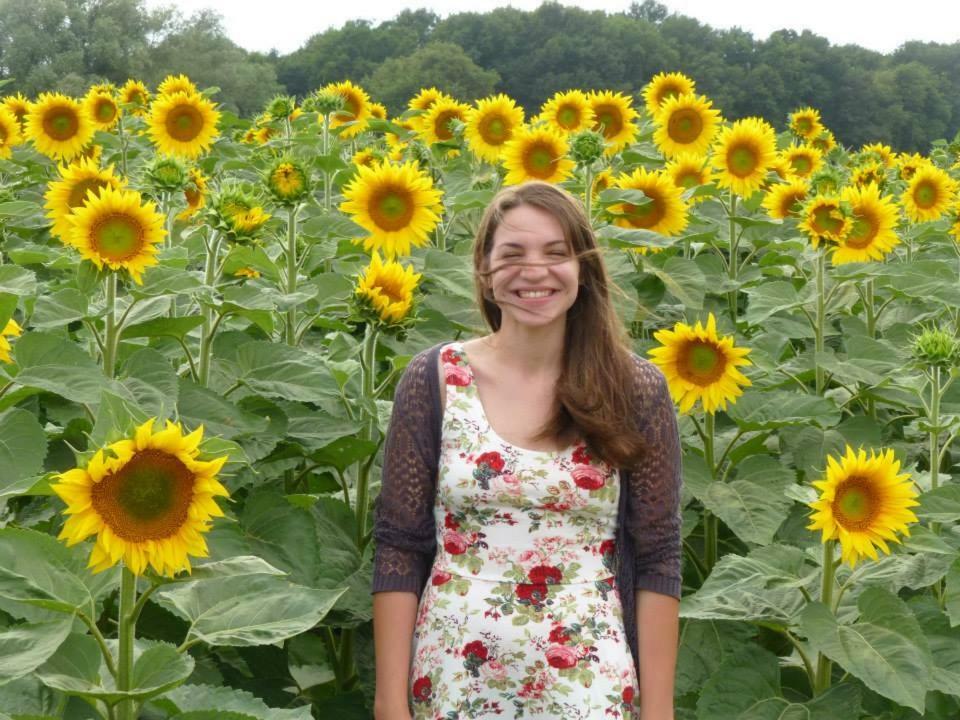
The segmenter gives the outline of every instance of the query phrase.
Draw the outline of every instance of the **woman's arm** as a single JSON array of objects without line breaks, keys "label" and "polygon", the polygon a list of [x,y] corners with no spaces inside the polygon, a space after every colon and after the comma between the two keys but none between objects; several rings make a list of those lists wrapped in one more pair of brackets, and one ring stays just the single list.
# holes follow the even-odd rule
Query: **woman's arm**
[{"label": "woman's arm", "polygon": [[409,720],[408,678],[411,660],[411,647],[418,604],[417,596],[408,592],[382,592],[374,595],[373,606],[376,681],[374,707],[374,720]]},{"label": "woman's arm", "polygon": [[678,627],[679,601],[667,595],[649,591],[636,591],[636,613],[638,637],[639,691],[641,707],[640,720],[674,720],[674,677],[677,658],[679,636]]}]

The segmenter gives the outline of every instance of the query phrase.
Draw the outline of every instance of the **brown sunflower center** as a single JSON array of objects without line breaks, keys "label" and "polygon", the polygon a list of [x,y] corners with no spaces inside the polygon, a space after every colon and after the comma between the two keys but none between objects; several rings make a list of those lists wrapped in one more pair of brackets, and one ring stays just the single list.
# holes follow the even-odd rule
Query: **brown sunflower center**
[{"label": "brown sunflower center", "polygon": [[727,153],[726,159],[729,172],[734,175],[741,178],[746,177],[755,172],[759,164],[758,152],[751,146],[743,144],[739,144],[730,148]]},{"label": "brown sunflower center", "polygon": [[127,93],[126,100],[127,104],[146,105],[146,98],[142,90],[138,89],[132,89]]},{"label": "brown sunflower center", "polygon": [[839,216],[838,208],[834,205],[820,205],[813,210],[811,224],[812,227],[817,234],[826,235],[837,235],[842,231],[844,223],[843,218]]},{"label": "brown sunflower center", "polygon": [[453,131],[450,126],[451,121],[455,119],[462,120],[461,114],[455,110],[445,110],[438,114],[434,122],[434,134],[442,141],[450,140],[453,136]]},{"label": "brown sunflower center", "polygon": [[694,170],[687,170],[678,174],[675,179],[675,184],[686,189],[692,188],[704,184],[702,174],[700,171]]},{"label": "brown sunflower center", "polygon": [[633,205],[625,202],[623,206],[623,211],[628,222],[634,227],[643,229],[652,227],[661,221],[665,213],[664,202],[656,193],[650,190],[644,189],[649,201],[641,205]]},{"label": "brown sunflower center", "polygon": [[838,524],[848,530],[854,531],[863,530],[870,526],[878,511],[879,501],[875,488],[868,478],[853,476],[840,483],[836,489],[834,499],[831,505],[833,514]]},{"label": "brown sunflower center", "polygon": [[923,181],[918,183],[913,192],[913,198],[916,205],[923,209],[929,209],[936,205],[939,197],[938,187],[932,182],[928,181]]},{"label": "brown sunflower center", "polygon": [[343,103],[343,108],[334,114],[334,119],[341,123],[349,122],[355,120],[359,112],[361,106],[361,102],[360,98],[349,92],[341,95]]},{"label": "brown sunflower center", "polygon": [[523,155],[523,166],[526,174],[536,178],[545,179],[550,177],[554,171],[554,166],[557,160],[556,154],[551,146],[545,143],[532,143],[525,151]]},{"label": "brown sunflower center", "polygon": [[795,129],[799,135],[806,136],[810,134],[813,130],[812,120],[807,117],[800,117],[795,120]]},{"label": "brown sunflower center", "polygon": [[111,185],[107,182],[98,178],[85,178],[75,183],[71,189],[67,201],[68,208],[74,208],[81,207],[87,199],[87,192],[93,190],[95,195],[100,190]]},{"label": "brown sunflower center", "polygon": [[190,104],[181,104],[173,108],[167,115],[165,125],[168,133],[171,137],[180,142],[191,142],[200,134],[204,125],[204,118],[199,109]]},{"label": "brown sunflower center", "polygon": [[79,129],[79,120],[77,115],[71,108],[65,107],[57,107],[44,114],[42,123],[45,134],[57,141],[65,141],[70,139],[76,135]]},{"label": "brown sunflower center", "polygon": [[194,475],[179,458],[161,450],[149,449],[138,452],[118,470],[106,476],[91,487],[91,503],[104,522],[118,537],[133,542],[163,539],[176,533],[188,520],[189,508],[193,498]]},{"label": "brown sunflower center", "polygon": [[144,242],[144,229],[136,219],[127,215],[119,214],[112,214],[106,216],[95,223],[90,232],[93,250],[104,259],[115,262],[120,262],[135,256],[142,249]]},{"label": "brown sunflower center", "polygon": [[796,213],[805,197],[805,193],[801,191],[795,191],[784,194],[780,200],[779,212],[782,217]]},{"label": "brown sunflower center", "polygon": [[813,162],[811,156],[804,154],[798,154],[790,157],[790,164],[795,174],[805,177],[813,170]]},{"label": "brown sunflower center", "polygon": [[510,138],[510,126],[507,120],[501,115],[488,115],[481,120],[478,130],[480,135],[487,144],[494,145],[500,145]]},{"label": "brown sunflower center", "polygon": [[879,231],[879,226],[878,219],[870,213],[863,213],[855,217],[850,230],[848,234],[844,240],[844,244],[855,249],[863,249],[870,246],[876,237]]},{"label": "brown sunflower center", "polygon": [[595,129],[600,130],[606,139],[613,138],[622,131],[624,123],[622,115],[618,108],[612,105],[606,104],[601,104],[594,108],[596,123]]},{"label": "brown sunflower center", "polygon": [[389,185],[381,188],[373,193],[369,205],[369,213],[375,224],[384,231],[397,231],[408,227],[415,211],[413,199],[408,190],[402,187]]},{"label": "brown sunflower center", "polygon": [[726,368],[726,358],[721,349],[711,342],[703,340],[694,340],[687,343],[679,352],[677,358],[677,371],[680,376],[691,383],[701,386],[709,386],[722,377]]},{"label": "brown sunflower center", "polygon": [[94,111],[97,120],[102,123],[110,122],[117,116],[117,106],[110,98],[100,98],[95,106]]},{"label": "brown sunflower center", "polygon": [[564,104],[559,107],[556,114],[556,122],[563,128],[567,130],[572,130],[578,128],[581,121],[581,111],[578,106],[570,104]]},{"label": "brown sunflower center", "polygon": [[683,90],[679,85],[669,83],[664,85],[663,85],[656,97],[656,102],[659,107],[663,105],[665,101],[672,97],[679,96]]},{"label": "brown sunflower center", "polygon": [[703,117],[693,108],[684,108],[671,113],[667,127],[668,136],[675,142],[683,144],[688,144],[697,140],[703,132]]}]

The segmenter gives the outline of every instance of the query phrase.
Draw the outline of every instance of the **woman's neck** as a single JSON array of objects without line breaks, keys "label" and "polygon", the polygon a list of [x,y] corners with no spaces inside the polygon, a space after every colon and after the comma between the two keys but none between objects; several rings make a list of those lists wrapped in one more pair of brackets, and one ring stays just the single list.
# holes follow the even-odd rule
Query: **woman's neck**
[{"label": "woman's neck", "polygon": [[565,324],[557,323],[546,326],[533,328],[514,324],[505,324],[497,331],[482,339],[483,343],[499,363],[514,368],[523,376],[559,375],[562,366],[565,336]]}]

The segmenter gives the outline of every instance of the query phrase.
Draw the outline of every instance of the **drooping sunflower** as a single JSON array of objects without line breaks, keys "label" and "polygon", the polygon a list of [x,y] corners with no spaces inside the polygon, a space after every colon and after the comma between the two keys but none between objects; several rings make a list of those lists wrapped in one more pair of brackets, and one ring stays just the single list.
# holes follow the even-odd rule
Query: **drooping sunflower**
[{"label": "drooping sunflower", "polygon": [[612,171],[608,168],[606,168],[594,176],[592,183],[592,192],[593,196],[598,196],[602,191],[614,186],[615,178]]},{"label": "drooping sunflower", "polygon": [[958,183],[941,169],[929,163],[918,169],[910,180],[901,197],[901,203],[905,213],[912,222],[921,222],[936,220],[944,214],[956,198]]},{"label": "drooping sunflower", "polygon": [[807,106],[790,113],[789,118],[789,128],[794,134],[807,141],[811,141],[819,135],[824,130],[819,111],[811,107]]},{"label": "drooping sunflower", "polygon": [[590,93],[589,100],[594,117],[593,130],[602,134],[607,144],[606,154],[611,155],[615,154],[630,144],[636,135],[637,129],[634,121],[638,114],[632,106],[632,99],[619,92],[604,91]]},{"label": "drooping sunflower", "polygon": [[450,125],[452,121],[466,122],[470,107],[449,97],[442,97],[437,99],[419,119],[418,126],[418,132],[425,143],[429,145],[434,143],[448,141],[454,138],[454,132]]},{"label": "drooping sunflower", "polygon": [[179,92],[171,94],[163,94],[154,101],[151,107],[148,123],[148,130],[153,142],[161,153],[181,156],[187,158],[195,158],[209,149],[218,132],[217,126],[220,116],[213,103],[201,95]]},{"label": "drooping sunflower", "polygon": [[520,184],[529,180],[540,180],[552,183],[558,183],[568,178],[572,173],[575,163],[568,157],[569,145],[565,136],[547,126],[527,127],[519,129],[513,139],[506,144],[501,160],[507,171],[504,183],[508,185]]},{"label": "drooping sunflower", "polygon": [[88,117],[98,130],[109,130],[118,122],[120,115],[120,108],[113,91],[95,87],[89,90],[83,100],[83,107]]},{"label": "drooping sunflower", "polygon": [[381,251],[390,260],[410,253],[411,246],[425,246],[428,242],[428,235],[440,221],[442,192],[434,188],[431,178],[412,161],[398,165],[387,161],[373,167],[358,167],[356,176],[344,189],[345,201],[339,206],[342,211],[351,215],[354,221],[371,234],[362,241],[367,252]]},{"label": "drooping sunflower", "polygon": [[644,88],[642,92],[647,110],[651,116],[656,116],[667,100],[672,97],[690,94],[695,92],[695,82],[691,79],[679,72],[665,73],[661,72],[654,76]]},{"label": "drooping sunflower", "polygon": [[131,112],[136,115],[146,115],[150,101],[150,93],[145,84],[139,80],[129,79],[120,90],[120,102],[124,105],[128,106]]},{"label": "drooping sunflower", "polygon": [[157,264],[156,253],[165,236],[164,218],[152,201],[143,202],[139,193],[135,191],[105,187],[95,196],[90,195],[85,203],[67,217],[73,228],[68,240],[79,251],[82,257],[91,261],[100,269],[105,266],[114,271],[125,269],[137,284],[142,284],[142,272],[148,267]]},{"label": "drooping sunflower", "polygon": [[569,134],[592,128],[594,121],[594,116],[588,96],[580,90],[571,90],[564,92],[556,92],[542,107],[537,120],[549,123],[562,132]]},{"label": "drooping sunflower", "polygon": [[421,277],[410,265],[405,267],[395,261],[382,262],[378,252],[374,251],[369,264],[357,279],[355,293],[360,302],[374,311],[382,322],[388,324],[398,324],[403,322],[409,314],[413,304],[413,293]]},{"label": "drooping sunflower", "polygon": [[716,134],[721,114],[712,107],[711,101],[705,97],[689,94],[672,96],[665,100],[655,118],[656,129],[654,133],[654,141],[665,157],[672,158],[684,152],[704,156]]},{"label": "drooping sunflower", "polygon": [[840,242],[850,229],[852,223],[850,218],[844,211],[838,196],[819,195],[808,200],[804,205],[800,213],[799,229],[807,234],[814,248],[818,248],[821,241],[827,241]]},{"label": "drooping sunflower", "polygon": [[365,90],[349,81],[328,84],[324,90],[340,97],[342,104],[342,108],[331,115],[329,127],[332,129],[343,128],[340,132],[340,136],[347,139],[355,137],[363,132],[371,115],[369,96]]},{"label": "drooping sunflower", "polygon": [[212,204],[212,216],[216,227],[222,230],[230,240],[240,243],[247,243],[254,240],[261,229],[272,216],[264,211],[256,196],[241,186],[230,186],[220,190]]},{"label": "drooping sunflower", "polygon": [[766,193],[762,204],[771,218],[782,219],[789,217],[797,217],[803,203],[809,195],[809,186],[806,180],[797,178],[784,183],[773,185]]},{"label": "drooping sunflower", "polygon": [[362,148],[351,156],[351,163],[360,166],[372,167],[375,163],[379,162],[379,158],[376,152],[369,148]]},{"label": "drooping sunflower", "polygon": [[893,167],[896,160],[896,155],[890,146],[882,143],[873,143],[871,144],[866,144],[862,146],[859,153],[861,158],[869,158],[879,160],[887,168]]},{"label": "drooping sunflower", "polygon": [[782,151],[781,155],[787,166],[787,171],[789,176],[806,179],[812,176],[823,164],[822,153],[811,145],[794,143]]},{"label": "drooping sunflower", "polygon": [[53,221],[51,232],[67,244],[72,236],[73,224],[67,219],[88,200],[88,193],[96,194],[104,188],[119,190],[123,184],[120,178],[114,175],[112,167],[102,169],[93,161],[85,158],[59,168],[60,179],[50,183],[45,196],[45,204],[46,216]]},{"label": "drooping sunflower", "polygon": [[201,209],[205,206],[208,182],[208,179],[199,168],[194,167],[189,169],[188,173],[189,181],[184,190],[184,198],[187,204],[186,208],[177,214],[177,219],[185,221],[190,219]]},{"label": "drooping sunflower", "polygon": [[133,435],[96,452],[87,464],[60,474],[50,488],[68,505],[64,513],[68,517],[58,538],[72,546],[96,534],[88,566],[95,573],[108,569],[120,561],[136,575],[141,575],[150,567],[159,575],[171,577],[182,571],[191,569],[189,556],[206,557],[208,552],[203,536],[210,528],[211,518],[224,516],[215,497],[229,497],[229,493],[216,477],[228,458],[223,456],[208,460],[200,460],[199,445],[203,437],[203,426],[185,435],[182,426],[168,421],[164,429],[154,432],[154,418],[136,428]]},{"label": "drooping sunflower", "polygon": [[867,161],[866,163],[853,168],[850,178],[851,183],[858,186],[862,186],[874,184],[881,188],[885,186],[887,178],[886,175],[886,170],[882,163],[878,161]]},{"label": "drooping sunflower", "polygon": [[7,322],[0,332],[0,362],[8,364],[12,362],[11,353],[11,346],[8,337],[19,337],[22,333],[22,329],[18,323],[11,318]]},{"label": "drooping sunflower", "polygon": [[904,180],[909,181],[920,167],[928,163],[928,159],[917,153],[910,154],[904,153],[897,154],[896,164],[900,178]]},{"label": "drooping sunflower", "polygon": [[900,242],[895,230],[898,217],[898,208],[893,198],[881,195],[880,191],[874,183],[861,187],[847,187],[841,194],[841,200],[849,205],[852,216],[852,221],[849,231],[843,235],[838,244],[831,247],[831,261],[835,265],[853,262],[865,262],[871,260],[882,260]]},{"label": "drooping sunflower", "polygon": [[4,97],[0,104],[12,113],[15,117],[20,127],[21,133],[25,132],[26,118],[29,112],[31,103],[27,98],[20,93]]},{"label": "drooping sunflower", "polygon": [[171,74],[165,77],[158,86],[157,91],[159,95],[172,95],[182,93],[193,95],[198,93],[198,88],[187,76],[182,74],[176,75]]},{"label": "drooping sunflower", "polygon": [[688,206],[682,197],[682,189],[675,185],[671,178],[664,173],[639,168],[629,175],[622,175],[617,178],[614,187],[621,189],[632,189],[642,191],[648,201],[641,205],[618,203],[610,206],[609,210],[615,214],[614,223],[619,226],[649,230],[667,236],[675,236],[684,230],[688,223],[687,211]]},{"label": "drooping sunflower", "polygon": [[829,152],[837,145],[834,134],[828,129],[824,129],[819,134],[809,141],[810,145],[821,151],[821,153],[825,154]]},{"label": "drooping sunflower", "polygon": [[825,478],[812,484],[821,491],[819,498],[808,505],[813,509],[807,529],[822,531],[822,541],[839,540],[842,560],[853,567],[864,558],[878,559],[877,548],[889,555],[890,549],[886,541],[899,542],[898,532],[909,537],[908,523],[917,522],[917,517],[910,508],[919,505],[918,496],[908,473],[899,474],[900,464],[891,449],[882,450],[878,453],[871,449],[869,457],[862,448],[855,452],[848,444],[843,456],[838,459],[828,455]]},{"label": "drooping sunflower", "polygon": [[23,142],[19,124],[15,116],[6,107],[0,106],[0,158],[10,158],[12,153],[11,148]]},{"label": "drooping sunflower", "polygon": [[748,197],[762,186],[767,172],[776,161],[776,144],[775,133],[772,127],[762,119],[751,117],[734,122],[731,126],[721,129],[715,144],[711,162],[718,175],[716,182],[721,188],[728,188],[738,195]]},{"label": "drooping sunflower", "polygon": [[65,161],[69,161],[81,152],[94,136],[94,127],[79,103],[73,99],[58,93],[42,93],[31,106],[26,121],[26,136],[31,140],[38,151],[49,157]]},{"label": "drooping sunflower", "polygon": [[491,163],[496,163],[499,159],[505,143],[511,139],[518,128],[522,127],[524,120],[524,110],[516,105],[515,101],[504,93],[479,100],[468,112],[464,134],[468,144],[475,156]]},{"label": "drooping sunflower", "polygon": [[726,410],[728,402],[733,404],[742,394],[742,388],[753,384],[737,367],[753,364],[746,358],[751,349],[735,347],[733,336],[718,337],[714,315],[710,313],[705,327],[699,320],[694,327],[678,321],[673,330],[665,329],[656,332],[654,337],[662,345],[649,351],[652,360],[663,372],[667,380],[670,393],[682,413],[688,412],[699,399],[705,412],[713,414],[717,409]]}]

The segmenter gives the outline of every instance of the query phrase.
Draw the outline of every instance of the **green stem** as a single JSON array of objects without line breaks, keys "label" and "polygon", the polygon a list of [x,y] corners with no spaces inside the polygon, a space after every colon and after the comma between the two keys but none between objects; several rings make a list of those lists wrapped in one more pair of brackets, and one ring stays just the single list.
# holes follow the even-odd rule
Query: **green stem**
[{"label": "green stem", "polygon": [[117,678],[117,670],[113,656],[106,644],[105,639],[99,629],[90,617],[83,612],[79,612],[78,617],[88,628],[91,634],[96,641],[98,645],[107,668],[113,678]]},{"label": "green stem", "polygon": [[[287,246],[286,250],[287,260],[287,277],[286,288],[287,294],[291,295],[296,292],[297,286],[298,265],[297,258],[297,217],[299,206],[289,208],[287,234]],[[295,305],[291,304],[291,306],[286,312],[285,342],[291,346],[297,345],[296,330],[297,322]]]},{"label": "green stem", "polygon": [[[711,572],[717,561],[718,533],[718,521],[715,515],[705,508],[704,513],[704,564],[707,574]],[[711,413],[707,413],[705,417],[704,444],[704,457],[712,483],[715,479],[717,470],[714,459],[715,429],[715,416]]]},{"label": "green stem", "polygon": [[[329,153],[329,115],[324,114],[322,124],[322,155],[326,158]],[[329,171],[324,169],[323,173],[324,185],[324,209],[329,212],[331,208],[331,179]]]},{"label": "green stem", "polygon": [[[365,408],[373,405],[375,396],[377,331],[373,324],[367,324],[362,350],[361,365],[361,390]],[[367,510],[367,499],[369,480],[369,465],[362,460],[358,462],[357,480],[356,511],[357,523],[357,543],[359,547],[366,532]],[[376,417],[364,412],[361,434],[361,439],[368,441],[373,441],[376,427]]]},{"label": "green stem", "polygon": [[816,355],[824,351],[825,310],[826,306],[825,295],[825,274],[826,270],[825,259],[825,249],[818,249],[816,259],[816,277],[817,299],[815,333],[815,356],[814,360],[815,372],[816,394],[823,395],[825,380],[824,371]]},{"label": "green stem", "polygon": [[116,357],[119,340],[118,336],[120,327],[117,322],[116,311],[117,277],[116,272],[108,272],[105,282],[106,308],[105,327],[104,350],[102,357],[104,374],[109,378],[114,378],[116,362]]},{"label": "green stem", "polygon": [[585,188],[584,195],[584,206],[586,218],[592,227],[591,205],[592,197],[592,180],[593,182],[592,168],[591,164],[587,164],[584,169]]},{"label": "green stem", "polygon": [[936,490],[939,485],[939,436],[941,389],[940,367],[933,366],[930,378],[930,413],[929,420],[932,428],[929,433],[929,456],[931,489]]},{"label": "green stem", "polygon": [[[212,344],[214,336],[213,308],[204,305],[202,309],[203,323],[201,330],[201,337],[199,357],[198,377],[200,385],[206,387],[209,381],[209,377],[212,349]],[[220,244],[220,240],[216,232],[212,232],[207,249],[205,264],[204,284],[211,290],[215,289],[217,278],[217,263]]]},{"label": "green stem", "polygon": [[[835,575],[834,550],[835,540],[829,540],[823,544],[822,573],[821,593],[820,600],[828,609],[833,609],[833,593],[835,582]],[[818,696],[830,688],[832,668],[832,661],[822,654],[818,654],[816,672],[814,680],[814,695]]]},{"label": "green stem", "polygon": [[[118,642],[119,648],[118,661],[117,689],[121,691],[128,691],[132,689],[132,680],[133,658],[136,622],[133,613],[136,603],[136,576],[127,567],[123,567],[121,576],[118,633]],[[133,700],[126,700],[118,703],[118,720],[136,720]]]},{"label": "green stem", "polygon": [[[737,281],[739,268],[738,255],[738,239],[735,220],[737,201],[737,197],[731,189],[729,196],[728,224],[729,242],[729,251],[728,276],[731,281]],[[735,287],[728,292],[728,304],[732,322],[736,327],[738,314],[738,291]]]},{"label": "green stem", "polygon": [[120,142],[121,154],[121,173],[125,181],[128,180],[127,171],[127,138],[124,131],[124,117],[123,112],[121,112],[118,121],[118,134]]},{"label": "green stem", "polygon": [[872,338],[876,338],[876,315],[874,305],[874,280],[870,277],[866,282],[865,291],[866,289],[865,308],[867,321],[866,326],[868,337]]}]

